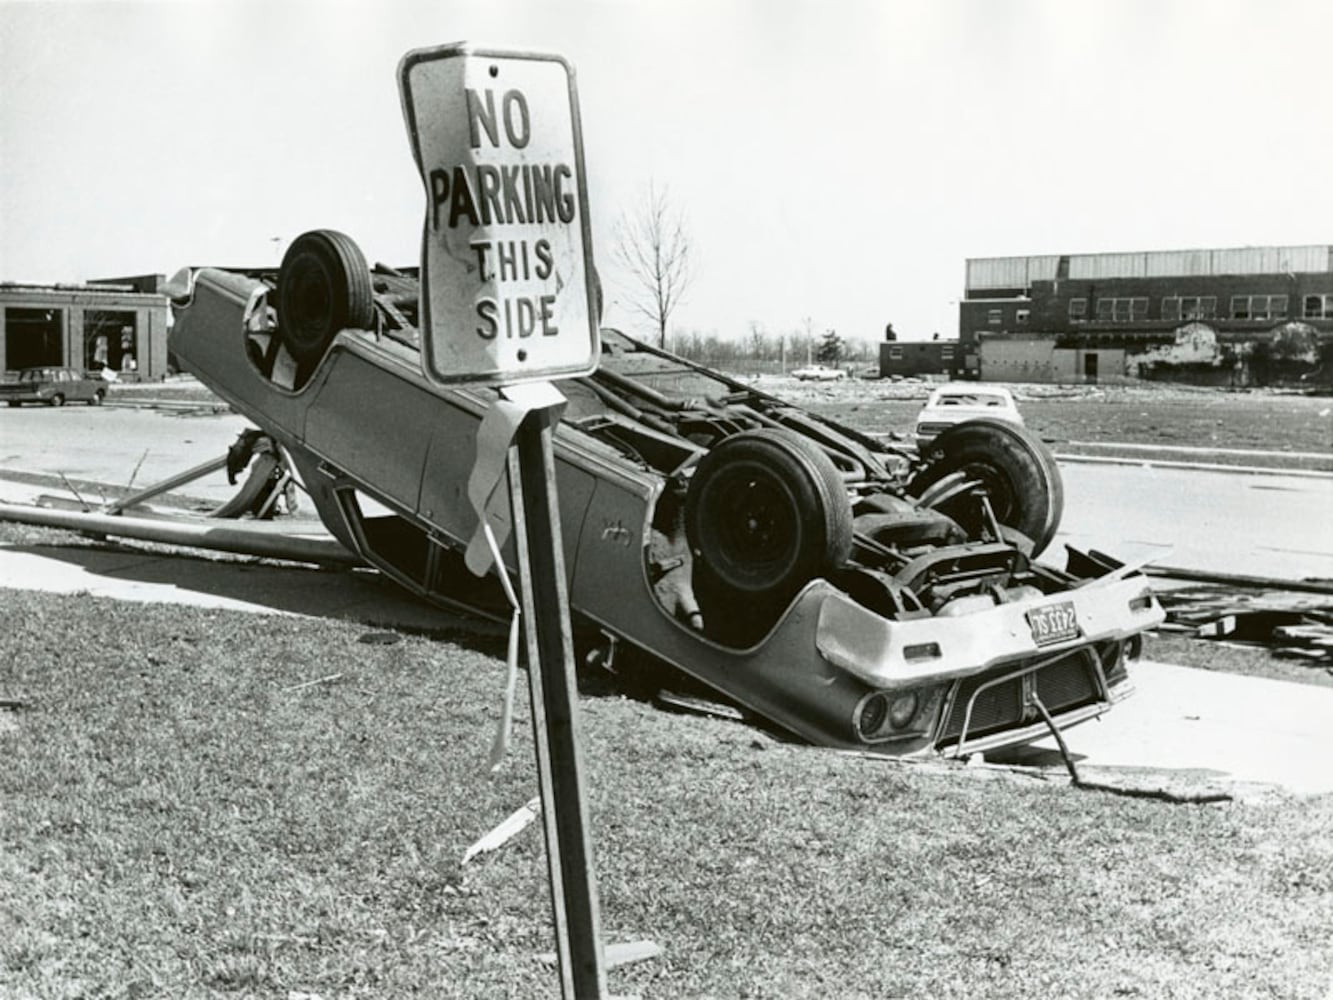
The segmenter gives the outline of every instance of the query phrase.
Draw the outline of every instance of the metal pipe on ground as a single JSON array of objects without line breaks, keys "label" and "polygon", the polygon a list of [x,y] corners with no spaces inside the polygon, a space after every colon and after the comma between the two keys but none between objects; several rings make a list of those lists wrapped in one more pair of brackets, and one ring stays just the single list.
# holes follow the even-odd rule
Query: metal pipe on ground
[{"label": "metal pipe on ground", "polygon": [[105,513],[111,515],[117,515],[125,509],[162,494],[183,485],[225,468],[227,463],[227,455],[198,465],[175,476],[127,496],[106,506]]},{"label": "metal pipe on ground", "polygon": [[1333,580],[1295,580],[1236,574],[1203,571],[1180,567],[1157,565],[1141,566],[1141,572],[1151,577],[1226,585],[1231,586],[1333,595]]},{"label": "metal pipe on ground", "polygon": [[24,505],[0,504],[0,520],[106,536],[126,538],[269,558],[342,567],[364,566],[361,560],[336,541],[288,536],[279,536],[230,525],[198,524],[39,508]]}]

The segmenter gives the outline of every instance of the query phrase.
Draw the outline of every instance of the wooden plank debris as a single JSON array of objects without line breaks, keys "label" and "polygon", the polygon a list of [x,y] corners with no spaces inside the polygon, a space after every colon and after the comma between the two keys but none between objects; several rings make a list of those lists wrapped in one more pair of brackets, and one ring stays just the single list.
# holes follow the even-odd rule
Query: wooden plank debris
[{"label": "wooden plank debris", "polygon": [[1159,630],[1165,633],[1267,646],[1282,655],[1305,660],[1314,665],[1333,663],[1333,599],[1317,594],[1279,589],[1237,589],[1229,586],[1207,585],[1159,591],[1157,595],[1168,617]]},{"label": "wooden plank debris", "polygon": [[542,805],[540,795],[530,800],[469,847],[462,858],[461,864],[465,865],[474,857],[480,854],[496,850],[534,822],[541,815]]}]

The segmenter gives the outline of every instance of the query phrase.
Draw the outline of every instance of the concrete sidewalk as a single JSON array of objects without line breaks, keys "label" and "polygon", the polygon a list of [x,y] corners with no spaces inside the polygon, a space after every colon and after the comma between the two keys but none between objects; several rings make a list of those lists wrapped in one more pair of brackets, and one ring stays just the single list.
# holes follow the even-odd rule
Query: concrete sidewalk
[{"label": "concrete sidewalk", "polygon": [[[1333,793],[1333,688],[1143,661],[1131,670],[1136,693],[1105,716],[1069,730],[1063,734],[1077,767],[1171,770],[1215,777],[1223,782],[1271,784],[1299,794]],[[1054,738],[1049,738],[996,758],[1013,763],[1063,768]]]},{"label": "concrete sidewalk", "polygon": [[[0,545],[0,587],[68,594],[84,593],[121,600],[194,605],[269,614],[290,614],[335,618],[427,632],[463,627],[487,630],[494,627],[480,618],[451,614],[414,597],[372,569],[321,569],[301,564],[280,565],[247,557],[182,548],[166,551],[150,543],[115,540],[66,545]],[[332,539],[308,507],[302,516],[270,522],[248,522],[256,530],[274,533],[285,531],[301,537]],[[67,491],[0,479],[0,502],[33,505],[41,494],[74,499]],[[212,502],[219,500],[220,486],[207,499]]]}]

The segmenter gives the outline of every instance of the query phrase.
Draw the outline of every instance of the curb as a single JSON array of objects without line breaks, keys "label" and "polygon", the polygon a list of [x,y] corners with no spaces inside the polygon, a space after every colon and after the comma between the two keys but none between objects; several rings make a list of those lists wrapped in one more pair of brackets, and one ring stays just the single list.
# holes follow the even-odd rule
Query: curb
[{"label": "curb", "polygon": [[1333,471],[1307,470],[1272,467],[1246,466],[1142,458],[1094,456],[1074,454],[1056,453],[1054,457],[1061,463],[1072,463],[1107,464],[1165,468],[1253,475],[1263,475],[1308,478],[1333,479]]}]

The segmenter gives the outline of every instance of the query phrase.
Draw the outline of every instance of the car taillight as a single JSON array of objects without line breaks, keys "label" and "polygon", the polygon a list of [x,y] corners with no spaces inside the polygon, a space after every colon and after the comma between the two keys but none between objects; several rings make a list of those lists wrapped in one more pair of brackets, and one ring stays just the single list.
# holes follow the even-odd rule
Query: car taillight
[{"label": "car taillight", "polygon": [[915,717],[920,703],[916,692],[908,692],[893,698],[890,703],[889,712],[889,723],[895,729],[902,729],[907,727]]},{"label": "car taillight", "polygon": [[893,695],[882,692],[876,692],[869,695],[861,702],[855,715],[856,730],[862,740],[871,741],[897,735],[908,729],[916,719],[922,700],[916,691],[910,691]]},{"label": "car taillight", "polygon": [[855,718],[856,728],[862,740],[870,740],[878,735],[889,713],[889,698],[882,693],[876,693],[867,697],[861,704]]}]

